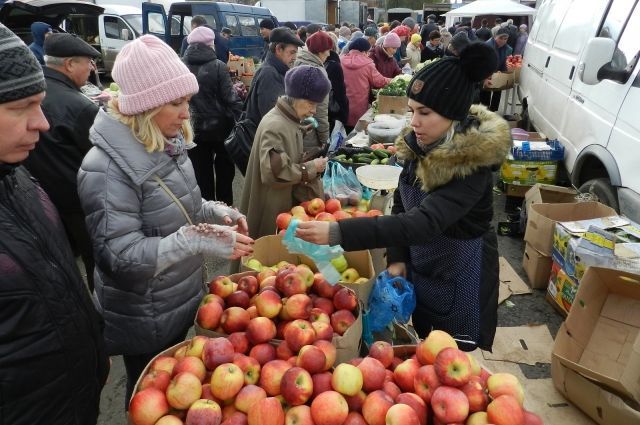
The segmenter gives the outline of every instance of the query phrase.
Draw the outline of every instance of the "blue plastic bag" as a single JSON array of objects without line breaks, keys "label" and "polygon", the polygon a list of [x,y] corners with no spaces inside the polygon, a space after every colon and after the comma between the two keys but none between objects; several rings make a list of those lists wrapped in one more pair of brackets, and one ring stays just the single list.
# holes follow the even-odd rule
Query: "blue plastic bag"
[{"label": "blue plastic bag", "polygon": [[384,329],[395,320],[401,323],[407,323],[416,306],[416,298],[413,285],[401,276],[393,277],[386,270],[378,275],[369,298],[369,324],[371,332],[378,332]]},{"label": "blue plastic bag", "polygon": [[302,254],[311,258],[317,266],[318,270],[331,285],[336,284],[340,278],[340,274],[331,263],[331,260],[337,258],[345,252],[342,247],[338,245],[334,246],[324,245],[319,245],[305,241],[295,236],[295,234],[299,221],[296,219],[292,219],[287,229],[283,238],[283,243],[289,252],[295,254]]},{"label": "blue plastic bag", "polygon": [[346,168],[338,162],[332,160],[328,162],[327,168],[323,177],[323,185],[325,198],[335,198],[339,200],[342,206],[352,205],[356,207],[363,196],[363,191],[362,186],[358,180],[352,168]]}]

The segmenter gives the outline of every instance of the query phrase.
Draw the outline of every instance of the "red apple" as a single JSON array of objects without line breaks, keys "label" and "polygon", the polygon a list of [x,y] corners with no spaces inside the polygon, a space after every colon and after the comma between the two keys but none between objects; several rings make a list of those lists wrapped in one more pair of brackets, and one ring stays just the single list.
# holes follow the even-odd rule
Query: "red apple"
[{"label": "red apple", "polygon": [[342,425],[367,425],[366,420],[365,422],[364,418],[361,413],[357,412],[351,411]]},{"label": "red apple", "polygon": [[274,397],[267,397],[267,398],[260,400],[251,406],[247,415],[248,421],[248,425],[283,425],[285,422],[285,416],[283,408],[279,400]]},{"label": "red apple", "polygon": [[465,421],[465,425],[487,425],[489,424],[486,412],[477,412],[469,415],[466,422]]},{"label": "red apple", "polygon": [[312,322],[311,324],[316,334],[317,341],[318,340],[332,341],[333,339],[334,330],[330,324],[323,322]]},{"label": "red apple", "polygon": [[232,363],[226,363],[217,367],[213,372],[210,383],[213,396],[221,400],[225,401],[233,399],[244,385],[244,375],[242,370],[236,365]]},{"label": "red apple", "polygon": [[340,210],[335,212],[334,211],[333,215],[336,221],[340,221],[346,219],[352,218],[352,215],[345,211]]},{"label": "red apple", "polygon": [[488,379],[491,375],[486,369],[482,368],[481,367],[481,372],[479,376],[480,378],[480,383],[482,384],[483,388],[487,389],[487,383]]},{"label": "red apple", "polygon": [[321,212],[315,216],[315,220],[318,221],[336,222],[336,219],[333,214],[326,212]]},{"label": "red apple", "polygon": [[202,385],[200,379],[196,376],[188,372],[182,372],[175,376],[170,383],[166,391],[166,398],[170,406],[176,409],[183,410],[188,409],[191,405],[193,403],[200,398],[202,391]]},{"label": "red apple", "polygon": [[216,276],[209,284],[209,293],[217,295],[224,299],[234,291],[234,285],[230,278],[226,276]]},{"label": "red apple", "polygon": [[389,367],[390,370],[394,371],[396,367],[402,363],[404,361],[398,357],[395,357],[395,355],[390,366]]},{"label": "red apple", "polygon": [[347,361],[346,363],[350,364],[356,367],[362,362],[363,358],[361,357],[355,357],[357,358],[353,358]]},{"label": "red apple", "polygon": [[249,356],[254,358],[258,361],[261,366],[272,360],[276,359],[276,352],[275,347],[268,343],[263,343],[253,346],[249,352]]},{"label": "red apple", "polygon": [[459,387],[463,386],[468,382],[472,372],[470,363],[466,353],[456,348],[447,347],[441,350],[436,356],[434,364],[435,371],[440,382],[444,385]]},{"label": "red apple", "polygon": [[319,373],[325,370],[326,357],[323,351],[319,348],[313,345],[305,345],[300,350],[296,359],[296,366],[300,367],[306,370],[311,374]]},{"label": "red apple", "polygon": [[325,211],[332,214],[336,212],[341,210],[341,206],[340,201],[334,198],[329,198],[325,203]]},{"label": "red apple", "polygon": [[309,320],[312,324],[315,322],[323,322],[329,324],[330,324],[330,319],[329,314],[327,314],[324,310],[315,307],[310,310]]},{"label": "red apple", "polygon": [[416,360],[408,359],[398,365],[394,371],[394,380],[396,384],[400,387],[403,392],[413,392],[415,387],[414,386],[414,378],[420,368],[420,364]]},{"label": "red apple", "polygon": [[309,203],[307,209],[309,214],[311,215],[315,215],[321,213],[325,211],[325,201],[319,198],[313,198]]},{"label": "red apple", "polygon": [[273,360],[263,365],[260,375],[259,384],[265,390],[269,396],[275,396],[281,394],[280,389],[281,381],[284,373],[293,366],[286,361],[282,360]]},{"label": "red apple", "polygon": [[313,421],[315,425],[333,425],[342,424],[348,416],[348,404],[342,395],[335,391],[327,391],[316,396],[311,404],[311,413]]},{"label": "red apple", "polygon": [[129,407],[129,417],[134,425],[153,425],[163,416],[169,413],[170,407],[164,393],[158,389],[151,387],[138,392],[132,397]]},{"label": "red apple", "polygon": [[329,316],[335,311],[335,308],[332,300],[327,298],[321,297],[317,297],[317,298],[313,300],[313,306],[319,310],[323,311],[325,313]]},{"label": "red apple", "polygon": [[321,273],[314,273],[314,282],[312,287],[315,292],[322,297],[327,298],[332,300],[334,295],[337,290],[337,286],[331,285],[324,277]]},{"label": "red apple", "polygon": [[356,367],[346,363],[342,363],[335,368],[332,377],[332,386],[334,390],[344,395],[352,396],[358,393],[363,388],[363,376],[361,371]]},{"label": "red apple", "polygon": [[282,307],[281,297],[274,291],[265,291],[260,293],[256,299],[256,307],[260,316],[269,318],[273,318],[278,316]]},{"label": "red apple", "polygon": [[[254,296],[257,292],[259,288],[259,283],[266,277],[270,275],[275,275],[275,272],[272,270],[267,268],[262,271],[256,276],[250,275],[244,276],[239,279],[237,285],[237,290],[246,293],[250,297]],[[229,303],[228,299],[226,303]]]},{"label": "red apple", "polygon": [[252,405],[258,401],[267,397],[266,391],[262,388],[258,386],[254,385],[247,385],[240,390],[235,398],[234,405],[237,410],[246,414]]},{"label": "red apple", "polygon": [[417,414],[412,407],[405,404],[398,404],[391,406],[387,412],[386,417],[386,425],[420,425],[420,421]]},{"label": "red apple", "polygon": [[305,264],[301,264],[297,266],[296,266],[295,270],[302,278],[306,285],[307,289],[311,288],[313,284],[314,280],[314,272]]},{"label": "red apple", "polygon": [[223,311],[221,322],[221,326],[227,334],[235,332],[240,332],[245,331],[251,319],[249,314],[244,308],[238,307],[230,307]]},{"label": "red apple", "polygon": [[356,319],[352,312],[348,310],[336,310],[330,317],[331,321],[331,325],[333,329],[338,335],[342,336],[348,329],[356,320]]},{"label": "red apple", "polygon": [[184,425],[184,423],[181,418],[175,415],[166,415],[162,417],[156,422],[155,421],[155,425]]},{"label": "red apple", "polygon": [[346,400],[349,407],[349,412],[354,411],[361,412],[363,405],[367,395],[364,391],[359,391],[358,393],[352,396],[345,396],[345,400]]},{"label": "red apple", "polygon": [[451,336],[445,332],[440,330],[432,330],[429,334],[426,339],[419,343],[416,348],[416,352],[417,360],[423,365],[433,364],[438,353],[443,349],[449,347],[458,349],[457,344]]},{"label": "red apple", "polygon": [[470,379],[469,382],[460,388],[465,394],[469,401],[469,411],[472,413],[486,410],[489,401],[488,396],[484,390],[480,382],[476,379]]},{"label": "red apple", "polygon": [[241,354],[237,354],[233,359],[233,363],[240,368],[243,373],[244,381],[246,385],[256,384],[259,381],[261,366],[257,359]]},{"label": "red apple", "polygon": [[281,285],[281,289],[279,288],[286,297],[291,297],[297,294],[305,294],[307,290],[307,286],[306,282],[302,276],[294,269],[294,270],[282,277]]},{"label": "red apple", "polygon": [[332,391],[331,382],[332,376],[331,372],[322,372],[324,373],[319,373],[312,375],[313,385],[313,393],[312,398],[315,398],[319,394],[328,391]]},{"label": "red apple", "polygon": [[495,399],[501,395],[509,395],[514,397],[522,407],[524,400],[524,391],[516,376],[508,373],[496,373],[487,378],[487,388],[491,398]]},{"label": "red apple", "polygon": [[387,412],[394,404],[394,402],[389,395],[382,391],[378,390],[368,394],[362,407],[362,414],[368,425],[384,425]]},{"label": "red apple", "polygon": [[337,355],[337,351],[336,346],[329,342],[324,340],[318,340],[313,343],[313,345],[319,348],[324,352],[326,360],[324,368],[325,372],[326,371],[330,370],[333,366],[336,360]]},{"label": "red apple", "polygon": [[221,424],[219,425],[248,425],[248,422],[247,415],[243,413],[238,411],[230,415],[227,419],[223,420]]},{"label": "red apple", "polygon": [[[288,297],[286,304],[284,308],[291,320],[299,319],[303,319],[305,320],[309,319],[312,306],[312,302],[309,296],[305,294],[299,293],[301,294],[295,294]],[[288,275],[292,276],[293,274]]]},{"label": "red apple", "polygon": [[375,209],[374,209],[372,209],[367,212],[367,216],[371,217],[380,216],[384,214],[379,210]]},{"label": "red apple", "polygon": [[272,275],[265,278],[260,282],[259,287],[259,292],[261,292],[267,288],[270,288],[275,289],[276,280],[276,276]]},{"label": "red apple", "polygon": [[227,307],[239,307],[246,310],[250,305],[250,298],[247,292],[239,290],[230,294],[225,300]]},{"label": "red apple", "polygon": [[201,382],[204,381],[205,376],[207,371],[203,361],[199,358],[192,356],[187,356],[178,361],[173,370],[172,376],[176,376],[178,374],[182,372],[189,372],[198,377]]},{"label": "red apple", "polygon": [[271,319],[264,317],[257,317],[250,320],[246,330],[246,335],[250,343],[255,345],[267,342],[276,337],[276,326]]},{"label": "red apple", "polygon": [[441,384],[437,376],[433,365],[426,365],[419,368],[414,378],[414,390],[417,395],[427,403],[429,403],[431,399],[434,390],[441,385]]},{"label": "red apple", "polygon": [[395,403],[400,404],[405,404],[411,407],[415,412],[419,420],[420,425],[426,425],[428,413],[428,407],[426,403],[418,396],[414,393],[402,393],[394,399]]},{"label": "red apple", "polygon": [[[257,274],[256,278],[257,278],[258,286],[259,288],[259,284],[263,282],[267,277],[276,276],[276,272],[272,269],[267,267],[268,268],[264,268]],[[239,280],[238,285],[238,289],[241,289],[240,282]]]},{"label": "red apple", "polygon": [[311,416],[311,411],[309,406],[305,405],[298,405],[300,406],[295,406],[288,409],[285,415],[285,425],[314,425],[313,420]]},{"label": "red apple", "polygon": [[524,420],[523,425],[544,425],[542,419],[536,414],[532,412],[526,411],[524,411]]},{"label": "red apple", "polygon": [[[219,404],[222,402],[218,400],[218,399],[214,397],[211,391],[211,387],[209,382],[207,382],[208,383],[202,385],[201,399],[206,399],[214,401]],[[210,376],[208,380],[209,381],[210,381]]]},{"label": "red apple", "polygon": [[283,341],[277,346],[276,351],[276,357],[281,360],[287,360],[291,357],[296,355],[295,354],[291,349],[286,342]]},{"label": "red apple", "polygon": [[205,342],[202,355],[202,359],[205,365],[208,370],[213,370],[220,364],[232,362],[235,352],[233,345],[227,338],[220,337],[218,338],[210,338]]},{"label": "red apple", "polygon": [[139,391],[143,390],[147,388],[154,388],[158,389],[163,392],[165,391],[169,384],[171,380],[171,374],[170,374],[164,370],[152,370],[143,377],[141,381],[138,389]]},{"label": "red apple", "polygon": [[371,346],[369,350],[369,356],[370,356],[376,359],[386,368],[390,366],[394,357],[394,353],[393,348],[391,344],[385,341],[375,341]]},{"label": "red apple", "polygon": [[381,390],[385,381],[386,371],[385,367],[376,359],[372,357],[365,357],[357,367],[362,372],[363,378],[363,390],[368,393],[377,390]]},{"label": "red apple", "polygon": [[388,381],[383,384],[383,391],[387,394],[388,394],[394,401],[396,397],[402,393],[402,390],[393,382]]},{"label": "red apple", "polygon": [[219,326],[221,317],[223,312],[223,309],[218,302],[209,302],[198,308],[196,321],[202,327],[206,329],[212,330]]},{"label": "red apple", "polygon": [[446,424],[460,422],[464,422],[469,414],[469,403],[464,393],[459,389],[453,387],[443,386],[439,386],[433,393],[431,400],[431,404],[435,417],[440,421]]},{"label": "red apple", "polygon": [[206,336],[198,335],[192,338],[187,346],[183,356],[182,357],[188,356],[192,356],[197,357],[202,359],[203,352],[205,344],[210,338]]},{"label": "red apple", "polygon": [[298,319],[290,323],[286,328],[284,332],[284,338],[287,343],[293,352],[297,353],[304,345],[312,344],[316,338],[315,332],[309,321]]},{"label": "red apple", "polygon": [[355,294],[351,289],[347,288],[342,288],[337,291],[333,299],[334,307],[338,310],[344,309],[352,311],[357,307],[357,298]]},{"label": "red apple", "polygon": [[286,371],[282,377],[280,388],[280,392],[286,401],[290,406],[296,406],[304,404],[311,396],[313,392],[313,383],[312,378],[308,371],[300,367],[292,367]]},{"label": "red apple", "polygon": [[287,263],[280,266],[279,265],[276,274],[276,282],[275,286],[280,292],[284,293],[284,280],[287,275],[295,272],[295,265]]},{"label": "red apple", "polygon": [[487,407],[487,417],[490,423],[497,425],[524,425],[524,411],[518,400],[514,397],[510,395],[500,395],[492,401]]},{"label": "red apple", "polygon": [[277,215],[276,220],[276,225],[278,229],[284,229],[288,228],[289,225],[292,218],[292,214],[284,212]]},{"label": "red apple", "polygon": [[222,419],[223,421],[228,419],[229,418],[234,414],[238,412],[238,411],[235,407],[232,400],[231,401],[223,402],[228,404],[223,404],[222,411]]},{"label": "red apple", "polygon": [[221,422],[222,414],[220,406],[212,400],[201,399],[195,401],[189,408],[186,415],[185,425],[198,425],[208,423],[213,424]]},{"label": "red apple", "polygon": [[175,365],[179,361],[173,357],[169,356],[160,356],[154,360],[151,365],[150,371],[154,371],[163,370],[171,374]]},{"label": "red apple", "polygon": [[249,339],[248,338],[246,332],[235,332],[230,334],[227,338],[232,344],[236,353],[246,354],[248,352],[250,345]]}]

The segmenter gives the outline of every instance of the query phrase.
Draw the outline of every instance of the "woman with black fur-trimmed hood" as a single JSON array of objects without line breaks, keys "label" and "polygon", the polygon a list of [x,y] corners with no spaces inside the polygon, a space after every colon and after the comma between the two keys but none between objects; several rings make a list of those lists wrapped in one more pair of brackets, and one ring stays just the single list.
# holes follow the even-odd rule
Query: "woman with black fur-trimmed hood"
[{"label": "woman with black fur-trimmed hood", "polygon": [[413,113],[411,128],[396,143],[399,158],[404,159],[404,166],[394,198],[393,215],[368,218],[356,218],[335,223],[309,222],[299,224],[297,235],[305,240],[320,244],[340,244],[348,251],[387,247],[388,272],[394,275],[405,275],[414,285],[418,305],[413,315],[413,324],[419,335],[425,337],[431,329],[444,330],[453,336],[461,349],[472,350],[478,347],[489,351],[492,347],[497,321],[499,275],[497,239],[491,224],[493,213],[493,170],[502,163],[511,145],[509,126],[502,118],[480,105],[472,105],[474,84],[490,76],[498,60],[492,49],[481,43],[473,43],[460,52],[460,57],[446,57],[424,68],[415,75],[408,88],[409,106]]}]

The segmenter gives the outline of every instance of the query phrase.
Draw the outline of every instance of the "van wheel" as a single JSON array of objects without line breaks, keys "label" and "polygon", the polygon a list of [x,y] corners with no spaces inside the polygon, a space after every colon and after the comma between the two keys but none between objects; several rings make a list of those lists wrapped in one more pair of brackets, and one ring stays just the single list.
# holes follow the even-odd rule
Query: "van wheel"
[{"label": "van wheel", "polygon": [[619,207],[616,190],[611,184],[609,178],[596,178],[598,179],[593,179],[586,182],[579,188],[579,193],[590,193],[596,196],[600,202],[614,209],[619,212]]}]

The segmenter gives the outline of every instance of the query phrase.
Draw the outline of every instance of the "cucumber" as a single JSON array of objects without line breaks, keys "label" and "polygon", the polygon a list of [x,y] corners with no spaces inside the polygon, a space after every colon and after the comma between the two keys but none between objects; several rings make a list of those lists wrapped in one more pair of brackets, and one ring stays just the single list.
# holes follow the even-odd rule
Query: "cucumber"
[{"label": "cucumber", "polygon": [[388,158],[389,155],[388,154],[385,149],[377,149],[372,152],[380,159]]},{"label": "cucumber", "polygon": [[390,158],[385,158],[381,160],[380,163],[384,165],[386,165],[388,163],[389,159]]},{"label": "cucumber", "polygon": [[375,159],[371,161],[370,165],[377,165],[381,162],[380,161],[379,159]]}]

